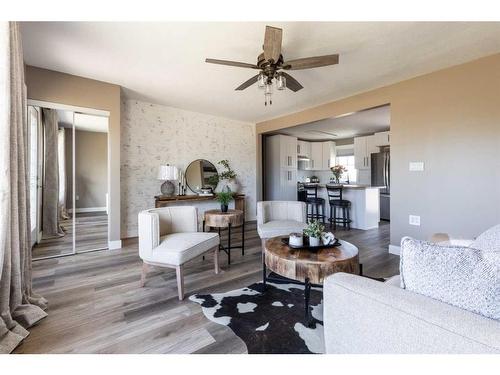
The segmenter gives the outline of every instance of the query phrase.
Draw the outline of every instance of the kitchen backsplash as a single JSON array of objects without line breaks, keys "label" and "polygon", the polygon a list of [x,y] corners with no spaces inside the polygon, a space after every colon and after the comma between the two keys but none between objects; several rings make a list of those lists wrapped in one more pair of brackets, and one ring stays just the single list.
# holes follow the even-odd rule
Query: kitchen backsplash
[{"label": "kitchen backsplash", "polygon": [[299,182],[304,182],[307,177],[315,176],[319,178],[320,183],[326,183],[330,182],[330,179],[334,177],[331,171],[316,171],[302,170],[298,170],[297,176]]}]

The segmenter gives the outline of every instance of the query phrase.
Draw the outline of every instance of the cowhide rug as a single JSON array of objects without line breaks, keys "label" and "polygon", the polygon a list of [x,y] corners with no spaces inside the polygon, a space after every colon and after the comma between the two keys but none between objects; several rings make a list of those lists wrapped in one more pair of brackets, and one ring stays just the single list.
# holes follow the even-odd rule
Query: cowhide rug
[{"label": "cowhide rug", "polygon": [[312,287],[310,299],[312,322],[308,328],[305,323],[305,317],[304,286],[283,282],[267,283],[267,289],[265,293],[261,293],[262,283],[256,283],[244,288],[223,293],[203,295],[199,294],[190,296],[190,300],[200,304],[206,317],[213,322],[227,326],[244,341],[250,354],[258,353],[281,354],[290,353],[296,354],[309,353],[324,353],[324,344],[322,314],[322,289]]}]

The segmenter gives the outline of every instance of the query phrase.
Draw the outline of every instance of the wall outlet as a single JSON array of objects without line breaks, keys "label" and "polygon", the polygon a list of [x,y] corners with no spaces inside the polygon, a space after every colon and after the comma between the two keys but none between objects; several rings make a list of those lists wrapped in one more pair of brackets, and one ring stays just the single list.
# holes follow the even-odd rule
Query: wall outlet
[{"label": "wall outlet", "polygon": [[76,195],[75,198],[76,201],[80,200],[79,199],[79,195]]},{"label": "wall outlet", "polygon": [[420,226],[420,216],[413,215],[409,215],[409,224],[411,225]]},{"label": "wall outlet", "polygon": [[409,171],[424,171],[424,162],[410,162],[409,165]]}]

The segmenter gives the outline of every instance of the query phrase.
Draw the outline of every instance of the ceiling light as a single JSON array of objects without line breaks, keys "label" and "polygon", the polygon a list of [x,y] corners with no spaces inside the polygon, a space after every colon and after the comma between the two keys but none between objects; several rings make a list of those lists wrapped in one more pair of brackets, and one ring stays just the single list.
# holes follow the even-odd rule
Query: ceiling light
[{"label": "ceiling light", "polygon": [[284,75],[280,74],[278,74],[276,80],[276,86],[278,90],[285,90],[286,88],[286,78]]},{"label": "ceiling light", "polygon": [[266,85],[267,77],[261,72],[258,77],[257,81],[258,87],[263,89]]}]

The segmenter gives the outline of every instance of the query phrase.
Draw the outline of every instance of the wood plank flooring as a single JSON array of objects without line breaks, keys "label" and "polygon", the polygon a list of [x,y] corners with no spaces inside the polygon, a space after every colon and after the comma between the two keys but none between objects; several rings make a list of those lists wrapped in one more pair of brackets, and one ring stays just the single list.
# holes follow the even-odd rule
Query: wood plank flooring
[{"label": "wood plank flooring", "polygon": [[[77,252],[107,248],[108,246],[108,215],[104,212],[90,212],[88,213],[77,213],[76,218],[75,231],[76,235],[75,244]],[[51,256],[70,254],[73,252],[73,218],[61,221],[61,225],[65,231],[65,235],[61,237],[44,239],[33,247],[32,258],[36,259]]]},{"label": "wood plank flooring", "polygon": [[[35,261],[33,265],[34,273],[33,286],[35,291],[49,300],[48,317],[30,329],[31,333],[15,352],[20,353],[246,353],[245,344],[228,328],[208,321],[203,314],[200,306],[187,300],[178,301],[174,269],[155,270],[150,273],[145,288],[139,288],[141,263],[138,253],[137,239],[124,240],[124,247],[119,250],[108,250],[52,259]],[[255,222],[246,224],[245,241],[245,257],[236,249],[232,254],[232,264],[228,267],[226,254],[220,253],[221,273],[214,275],[212,257],[208,256],[204,261],[200,258],[194,260],[185,267],[185,281],[186,295],[197,293],[223,292],[246,286],[261,279],[261,258],[260,241]],[[374,277],[387,277],[398,273],[399,257],[388,253],[389,235],[389,225],[383,222],[379,229],[364,231],[336,231],[337,236],[358,245],[365,274]],[[240,239],[240,232],[235,230],[233,236],[235,243]]]}]

